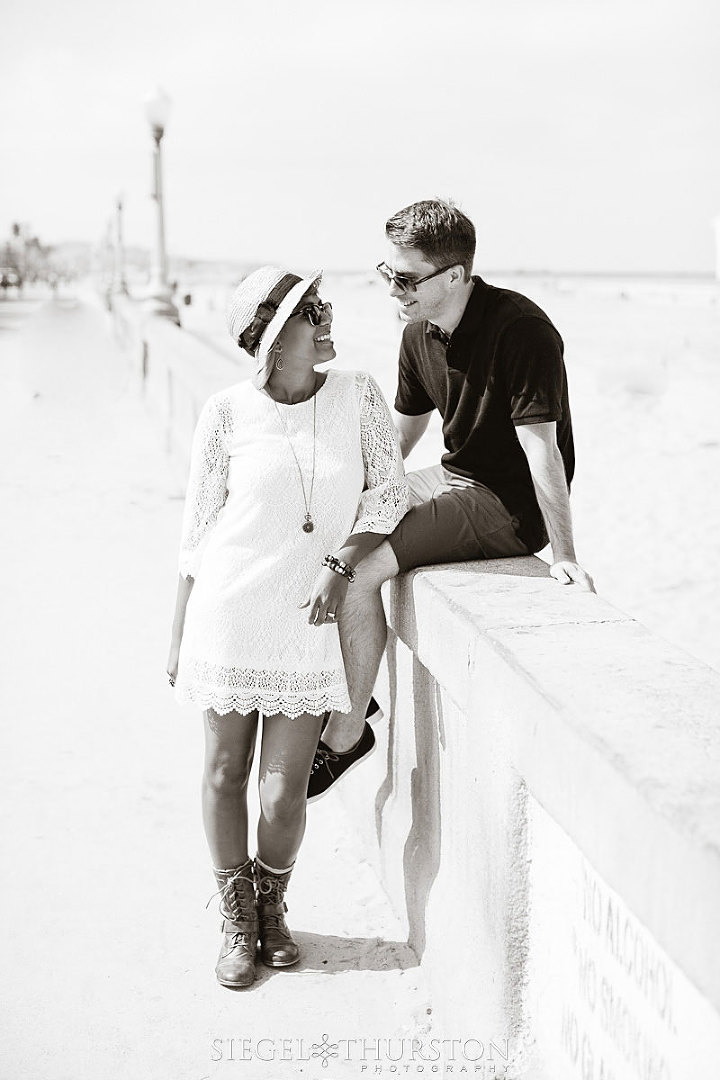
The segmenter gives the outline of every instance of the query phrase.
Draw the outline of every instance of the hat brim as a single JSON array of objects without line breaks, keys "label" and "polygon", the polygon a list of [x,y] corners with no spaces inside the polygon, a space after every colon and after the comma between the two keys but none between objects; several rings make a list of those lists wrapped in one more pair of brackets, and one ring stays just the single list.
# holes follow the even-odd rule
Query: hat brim
[{"label": "hat brim", "polygon": [[319,270],[294,285],[279,305],[276,313],[268,324],[263,334],[256,356],[256,374],[253,381],[258,388],[262,388],[269,378],[271,367],[268,363],[268,356],[285,324],[304,295],[313,288],[318,286],[322,280],[323,270]]}]

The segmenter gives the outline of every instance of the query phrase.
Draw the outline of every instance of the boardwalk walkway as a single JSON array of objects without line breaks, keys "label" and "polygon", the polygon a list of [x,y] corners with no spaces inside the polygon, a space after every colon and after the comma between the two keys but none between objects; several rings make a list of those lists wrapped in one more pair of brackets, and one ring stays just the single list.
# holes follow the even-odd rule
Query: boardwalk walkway
[{"label": "boardwalk walkway", "polygon": [[164,674],[182,496],[121,354],[112,345],[103,311],[85,300],[61,296],[8,300],[0,304],[0,390],[3,601],[2,605],[1,758],[4,959],[0,971],[4,1007],[3,1076],[31,1080],[197,1080],[215,1076],[315,1080],[364,1075],[359,1062],[310,1056],[323,1040],[429,1037],[431,1017],[423,978],[369,866],[359,858],[351,824],[331,798],[312,808],[305,842],[290,895],[290,924],[298,930],[305,957],[293,971],[263,973],[252,990],[236,994],[218,987],[212,974],[219,941],[219,918],[204,906],[214,887],[201,829],[198,794],[202,736],[198,717],[173,704]]}]

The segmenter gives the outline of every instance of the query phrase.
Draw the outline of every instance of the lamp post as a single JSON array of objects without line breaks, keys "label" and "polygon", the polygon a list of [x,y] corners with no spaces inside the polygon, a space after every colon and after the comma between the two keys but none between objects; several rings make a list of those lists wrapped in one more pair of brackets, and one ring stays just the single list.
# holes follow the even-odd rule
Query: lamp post
[{"label": "lamp post", "polygon": [[180,326],[179,312],[172,301],[172,293],[168,281],[164,223],[162,172],[161,143],[171,106],[170,98],[160,87],[155,87],[145,98],[145,111],[154,142],[153,161],[153,189],[150,196],[156,201],[157,217],[156,242],[151,265],[150,286],[147,301],[148,308],[154,313],[170,319]]},{"label": "lamp post", "polygon": [[129,294],[125,274],[124,240],[123,237],[123,196],[121,192],[116,199],[116,290],[125,295]]}]

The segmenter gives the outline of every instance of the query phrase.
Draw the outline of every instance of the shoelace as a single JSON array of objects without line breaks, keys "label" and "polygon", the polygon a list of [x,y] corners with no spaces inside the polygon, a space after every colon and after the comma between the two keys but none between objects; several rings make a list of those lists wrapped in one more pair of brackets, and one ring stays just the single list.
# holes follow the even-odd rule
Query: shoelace
[{"label": "shoelace", "polygon": [[284,915],[279,914],[265,914],[261,916],[261,925],[266,929],[272,929],[276,930],[286,937],[290,938],[290,933],[284,921]]},{"label": "shoelace", "polygon": [[258,895],[258,899],[266,903],[278,903],[283,901],[284,894],[283,881],[275,878],[259,876],[257,881]]},{"label": "shoelace", "polygon": [[315,753],[315,757],[313,763],[312,772],[316,771],[324,765],[328,768],[328,771],[334,780],[334,775],[330,767],[329,762],[332,761],[336,762],[340,760],[337,754],[318,748]]},{"label": "shoelace", "polygon": [[[284,905],[284,893],[283,880],[275,877],[265,877],[260,870],[257,881],[258,897],[259,903],[278,904]],[[284,914],[280,912],[274,913],[260,913],[261,924],[265,930],[272,929],[277,931],[289,940],[290,934],[284,920]]]},{"label": "shoelace", "polygon": [[236,931],[228,935],[231,939],[226,950],[223,954],[225,958],[235,949],[240,949],[247,950],[251,948],[250,935],[246,932]]},{"label": "shoelace", "polygon": [[238,897],[234,887],[236,880],[245,880],[254,890],[254,882],[252,878],[239,871],[244,868],[238,868],[219,890],[212,894],[206,905],[206,911],[215,896],[220,896],[219,908],[223,915],[223,904],[234,921],[244,921],[252,918],[252,914],[244,913],[238,901]]}]

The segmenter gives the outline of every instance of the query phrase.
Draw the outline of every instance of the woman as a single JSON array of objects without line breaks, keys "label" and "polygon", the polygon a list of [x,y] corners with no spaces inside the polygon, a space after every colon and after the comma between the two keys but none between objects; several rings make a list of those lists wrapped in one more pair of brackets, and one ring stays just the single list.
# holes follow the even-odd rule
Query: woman
[{"label": "woman", "polygon": [[[373,378],[362,372],[315,372],[315,366],[334,359],[331,306],[318,299],[321,272],[304,279],[274,267],[261,267],[242,282],[231,300],[227,319],[232,338],[256,359],[256,377],[213,395],[204,406],[195,433],[181,544],[180,575],[168,670],[178,701],[195,703],[204,710],[205,754],[202,795],[203,819],[220,896],[224,938],[215,972],[220,983],[233,988],[253,982],[258,937],[264,963],[275,968],[295,964],[300,954],[284,920],[284,895],[304,832],[307,783],[325,712],[351,710],[336,623],[356,565],[390,533],[407,509],[407,491],[399,448],[387,406]],[[248,855],[247,783],[254,753],[259,712],[263,717],[259,772],[260,813],[254,862]]]}]

